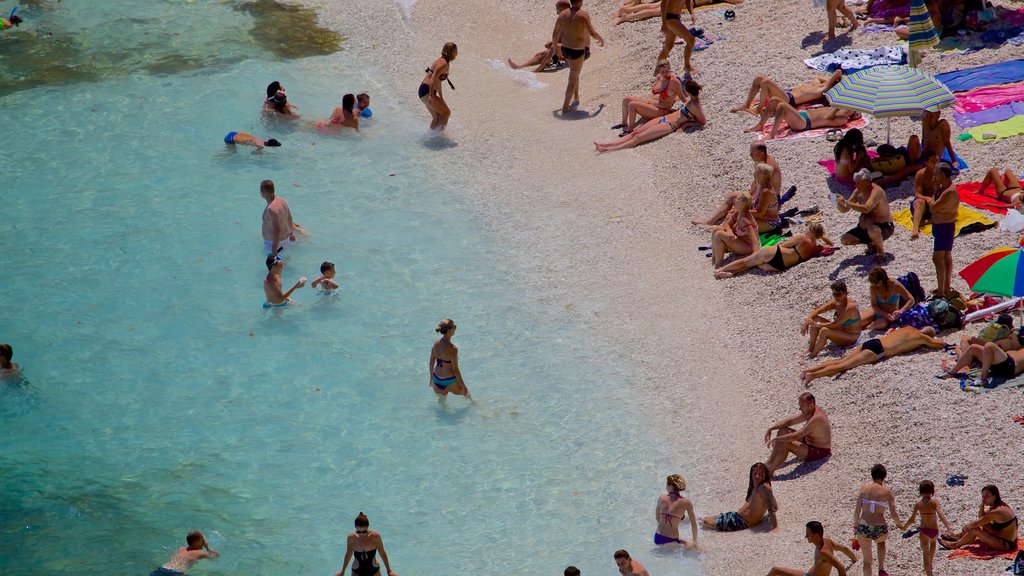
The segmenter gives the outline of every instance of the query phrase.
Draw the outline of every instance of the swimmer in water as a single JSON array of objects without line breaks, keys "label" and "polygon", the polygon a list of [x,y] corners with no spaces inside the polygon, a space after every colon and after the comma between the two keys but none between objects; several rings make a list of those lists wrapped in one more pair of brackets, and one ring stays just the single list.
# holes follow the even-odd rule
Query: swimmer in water
[{"label": "swimmer in water", "polygon": [[372,112],[369,107],[370,101],[370,96],[366,93],[361,93],[356,96],[356,109],[355,111],[357,115],[363,118],[368,118],[372,117]]},{"label": "swimmer in water", "polygon": [[186,538],[187,546],[181,547],[174,553],[170,561],[153,571],[149,576],[177,576],[183,574],[201,559],[219,558],[219,553],[210,548],[203,534],[198,531],[190,531]]},{"label": "swimmer in water", "polygon": [[285,91],[284,87],[280,82],[275,80],[268,85],[266,89],[266,97],[262,105],[263,111],[273,111],[273,99],[278,91]]},{"label": "swimmer in water", "polygon": [[4,29],[15,27],[20,27],[20,25],[24,20],[20,17],[12,13],[9,19],[5,18],[0,18],[0,26]]},{"label": "swimmer in water", "polygon": [[376,561],[375,557],[378,552],[387,572],[388,576],[399,576],[391,569],[388,557],[384,549],[380,533],[368,529],[369,523],[368,518],[361,511],[354,521],[355,531],[347,536],[347,546],[343,566],[336,576],[344,576],[345,571],[354,555],[356,561],[352,563],[352,576],[380,576],[379,565]]},{"label": "swimmer in water", "polygon": [[274,112],[280,115],[296,118],[301,116],[296,112],[299,107],[288,102],[287,95],[284,90],[279,90],[273,97],[268,99],[267,105],[264,109],[270,112]]},{"label": "swimmer in water", "polygon": [[239,145],[247,145],[256,147],[260,151],[264,146],[275,147],[281,146],[280,142],[273,138],[265,140],[260,139],[250,134],[243,132],[232,131],[227,134],[224,139],[225,144],[230,146]]},{"label": "swimmer in water", "polygon": [[428,371],[430,386],[438,396],[438,401],[443,403],[449,393],[465,396],[469,400],[473,400],[463,380],[458,364],[458,348],[451,341],[457,327],[452,319],[446,319],[441,321],[435,331],[442,336],[434,342],[431,352]]},{"label": "swimmer in water", "polygon": [[334,280],[335,272],[335,265],[330,262],[326,261],[322,263],[320,268],[321,276],[311,282],[311,287],[315,289],[318,288],[324,292],[332,292],[340,288],[340,284]]},{"label": "swimmer in water", "polygon": [[296,289],[303,287],[306,283],[306,277],[301,277],[287,292],[283,292],[282,272],[284,265],[283,260],[280,255],[267,255],[266,262],[268,273],[264,282],[264,288],[266,299],[265,307],[277,307],[290,305],[294,303],[289,297]]},{"label": "swimmer in water", "polygon": [[12,362],[13,354],[13,349],[8,343],[0,344],[0,380],[17,380],[20,376],[20,370],[18,364]]},{"label": "swimmer in water", "polygon": [[358,131],[359,127],[359,119],[358,114],[355,110],[356,100],[356,96],[350,93],[343,95],[342,106],[334,109],[330,118],[327,122],[317,121],[317,128],[341,128],[343,127],[352,128]]}]

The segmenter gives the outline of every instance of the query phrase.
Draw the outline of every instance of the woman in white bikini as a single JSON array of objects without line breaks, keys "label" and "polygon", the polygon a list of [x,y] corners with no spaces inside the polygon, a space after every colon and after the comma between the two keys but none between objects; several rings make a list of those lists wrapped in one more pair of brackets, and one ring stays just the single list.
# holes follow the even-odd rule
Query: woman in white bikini
[{"label": "woman in white bikini", "polygon": [[902,524],[895,508],[895,500],[891,489],[883,484],[888,472],[882,464],[875,464],[871,470],[872,481],[861,486],[856,501],[854,513],[854,530],[863,555],[863,576],[873,576],[872,566],[873,558],[871,543],[875,543],[877,547],[878,576],[889,576],[884,568],[888,527],[885,516],[887,509],[897,526]]}]

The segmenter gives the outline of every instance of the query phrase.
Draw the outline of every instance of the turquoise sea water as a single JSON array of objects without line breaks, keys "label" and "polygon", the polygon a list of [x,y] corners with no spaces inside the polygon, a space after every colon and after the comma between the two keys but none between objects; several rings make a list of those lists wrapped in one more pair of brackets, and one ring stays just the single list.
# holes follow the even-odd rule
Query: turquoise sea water
[{"label": "turquoise sea water", "polygon": [[[469,191],[430,164],[444,147],[424,134],[426,114],[401,105],[391,88],[353,52],[286,60],[248,33],[259,23],[244,2],[61,2],[28,3],[20,12],[45,36],[0,37],[0,55],[40,53],[19,43],[60,41],[88,49],[95,73],[28,85],[9,74],[0,101],[6,119],[0,229],[3,316],[0,341],[12,343],[29,385],[0,387],[0,573],[10,575],[79,571],[143,575],[167,560],[189,529],[204,530],[223,558],[194,568],[196,574],[329,574],[340,568],[345,537],[360,510],[382,534],[395,569],[402,575],[559,573],[570,563],[590,574],[615,574],[611,552],[626,547],[656,574],[697,574],[696,559],[652,551],[653,502],[666,474],[686,470],[689,462],[676,441],[658,436],[630,389],[631,367],[611,346],[574,326],[571,313],[522,289],[526,284],[468,209]],[[282,311],[263,311],[259,181],[272,178],[311,237],[296,246],[286,261],[285,286],[301,275],[314,278],[323,259],[336,262],[343,288],[338,298],[323,298],[307,287],[293,296],[302,306]],[[463,373],[479,404],[453,397],[445,410],[427,387],[427,361],[437,320],[455,318]],[[327,116],[344,92],[370,91],[375,115],[359,136],[318,135],[304,121]],[[265,86],[280,79],[305,117],[296,123],[266,122],[257,111]],[[280,139],[285,146],[258,154],[226,150],[221,138],[232,129]],[[99,35],[83,22],[120,22]]]}]

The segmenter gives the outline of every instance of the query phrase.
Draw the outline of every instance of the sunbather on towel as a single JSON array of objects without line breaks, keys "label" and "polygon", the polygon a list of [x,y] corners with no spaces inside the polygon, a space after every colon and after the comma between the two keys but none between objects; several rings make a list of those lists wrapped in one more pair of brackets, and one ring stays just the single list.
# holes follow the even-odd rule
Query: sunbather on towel
[{"label": "sunbather on towel", "polygon": [[955,374],[970,366],[975,362],[981,364],[981,371],[979,379],[976,385],[981,386],[987,385],[990,381],[990,377],[1010,379],[1024,372],[1024,350],[1018,350],[1004,351],[998,344],[991,342],[986,342],[979,344],[969,344],[966,349],[962,349],[960,358],[948,372]]},{"label": "sunbather on towel", "polygon": [[[845,280],[836,280],[831,284],[832,300],[814,309],[806,318],[801,327],[801,335],[809,335],[808,350],[808,358],[813,359],[827,346],[830,341],[842,346],[850,346],[856,342],[861,332],[861,316],[860,311],[855,302],[849,298],[847,286]],[[831,319],[824,316],[828,311],[834,311]]]},{"label": "sunbather on towel", "polygon": [[[790,453],[804,461],[816,461],[831,457],[832,434],[830,421],[825,411],[816,405],[816,398],[809,392],[804,392],[798,399],[799,413],[776,422],[765,432],[764,439],[765,443],[772,451],[766,466],[771,474],[785,462]],[[802,422],[803,426],[798,430],[792,428]],[[774,430],[779,430],[774,440],[771,435]]]},{"label": "sunbather on towel", "polygon": [[862,318],[862,325],[871,330],[882,330],[887,328],[898,321],[901,315],[916,304],[916,300],[900,282],[891,280],[884,269],[880,267],[874,267],[868,274],[867,278],[870,286],[869,295],[871,306],[871,312]]},{"label": "sunbather on towel", "polygon": [[751,202],[749,196],[743,195],[736,199],[733,208],[726,217],[723,223],[712,230],[712,258],[714,267],[720,266],[729,252],[743,256],[753,253],[760,248],[760,241],[757,224],[751,212]]},{"label": "sunbather on towel", "polygon": [[[613,25],[617,25],[625,22],[635,22],[655,18],[661,16],[661,2],[657,1],[649,3],[644,3],[640,0],[625,0],[616,15],[612,21]],[[694,0],[694,6],[699,7],[709,5],[717,2],[721,2],[731,4],[741,4],[745,0]]]},{"label": "sunbather on towel", "polygon": [[973,543],[977,543],[988,549],[1002,552],[1016,550],[1019,533],[1019,524],[1017,516],[1011,507],[1001,500],[998,488],[993,485],[988,485],[982,488],[982,503],[979,509],[977,521],[967,525],[960,534],[943,534],[940,538],[939,544],[944,548],[959,548]]},{"label": "sunbather on towel", "polygon": [[692,80],[687,80],[684,87],[689,97],[687,103],[678,110],[661,117],[657,122],[651,121],[615,141],[604,143],[594,142],[595,148],[600,152],[615,151],[634,147],[663,137],[689,127],[703,126],[706,120],[699,98],[701,85]]},{"label": "sunbather on towel", "polygon": [[907,160],[907,167],[881,179],[877,183],[884,186],[901,182],[924,166],[925,160],[922,155],[925,150],[932,150],[940,159],[944,150],[953,162],[952,166],[956,169],[962,168],[955,160],[956,156],[951,143],[951,129],[947,120],[941,118],[941,111],[925,111],[922,116],[922,132],[920,137],[916,134],[911,136],[906,146],[902,148]]},{"label": "sunbather on towel", "polygon": [[818,255],[823,247],[818,244],[818,240],[829,246],[834,246],[833,242],[826,236],[820,223],[816,222],[809,224],[805,233],[788,239],[773,246],[763,247],[746,257],[734,261],[714,271],[714,278],[719,279],[730,278],[736,274],[756,267],[771,272],[782,272]]},{"label": "sunbather on towel", "polygon": [[[842,78],[842,70],[838,69],[829,77],[816,77],[789,90],[784,89],[777,83],[763,75],[758,75],[753,80],[748,95],[743,104],[732,108],[731,112],[745,111],[753,114],[774,113],[774,109],[765,108],[772,97],[788,102],[793,107],[808,104],[827,103],[824,97],[825,92],[837,84]],[[757,96],[757,106],[752,104]]]},{"label": "sunbather on towel", "polygon": [[774,139],[784,121],[792,132],[798,132],[822,128],[840,128],[861,117],[859,112],[826,106],[826,107],[798,110],[786,101],[773,97],[769,102],[759,121],[755,126],[745,129],[744,132],[759,132],[763,129],[769,115],[768,110],[775,109],[775,119],[767,140]]},{"label": "sunbather on towel", "polygon": [[706,529],[714,529],[721,532],[731,532],[743,530],[761,524],[767,514],[773,532],[778,530],[778,524],[776,514],[778,506],[771,487],[771,473],[764,463],[758,462],[751,466],[749,473],[748,488],[744,504],[735,512],[727,512],[702,518],[702,523]]},{"label": "sunbather on towel", "polygon": [[[517,69],[534,66],[533,72],[539,73],[551,66],[564,65],[566,61],[556,58],[553,43],[549,41],[545,45],[545,49],[534,54],[532,58],[521,64],[514,63],[511,59],[507,59],[508,64],[512,69]],[[570,4],[568,0],[557,0],[555,4],[556,14],[570,8]]]},{"label": "sunbather on towel", "polygon": [[[755,165],[755,177],[747,194],[753,197],[757,190],[758,186],[756,174],[756,166],[762,163],[769,164],[772,168],[771,187],[776,191],[781,190],[782,182],[782,176],[779,164],[767,151],[767,145],[762,141],[756,141],[751,144],[749,154]],[[740,191],[728,192],[722,203],[711,217],[704,220],[690,220],[693,225],[715,225],[724,219],[736,198],[745,193]]]},{"label": "sunbather on towel", "polygon": [[848,200],[842,196],[837,196],[837,205],[840,212],[854,211],[860,213],[857,225],[841,236],[841,244],[846,245],[864,244],[869,246],[868,253],[874,252],[876,262],[882,262],[885,257],[883,242],[893,234],[895,226],[885,190],[871,181],[871,171],[866,167],[854,174],[855,189]]},{"label": "sunbather on towel", "polygon": [[854,127],[846,132],[834,147],[835,175],[838,180],[846,182],[853,182],[853,175],[861,169],[871,167],[871,158],[864,144],[863,131]]},{"label": "sunbather on towel", "polygon": [[877,362],[886,357],[891,357],[910,352],[924,346],[934,349],[942,349],[947,345],[941,340],[935,338],[935,330],[929,326],[922,330],[911,327],[903,327],[892,331],[881,337],[868,340],[842,358],[829,360],[802,372],[802,380],[805,386],[809,386],[812,381],[818,378],[837,375],[857,367]]},{"label": "sunbather on towel", "polygon": [[1022,204],[1021,199],[1024,194],[1024,189],[1022,187],[1017,175],[1011,170],[1006,170],[1001,174],[999,167],[993,167],[986,174],[977,193],[982,194],[991,183],[993,187],[997,198],[1002,201],[1011,204],[1012,207],[1019,210]]}]

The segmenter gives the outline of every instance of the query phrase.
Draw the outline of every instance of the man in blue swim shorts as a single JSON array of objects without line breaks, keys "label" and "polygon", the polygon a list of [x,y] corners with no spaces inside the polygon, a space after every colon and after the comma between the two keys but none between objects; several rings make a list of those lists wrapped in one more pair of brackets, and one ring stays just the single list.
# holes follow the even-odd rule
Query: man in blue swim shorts
[{"label": "man in blue swim shorts", "polygon": [[960,201],[955,184],[951,181],[952,175],[952,167],[946,163],[940,163],[935,171],[936,197],[931,206],[933,244],[933,262],[935,266],[938,287],[935,293],[944,297],[949,297],[951,293],[951,281],[953,266],[951,252],[953,247],[955,234],[955,227]]},{"label": "man in blue swim shorts", "polygon": [[851,559],[850,566],[857,561],[857,556],[852,550],[830,539],[823,536],[823,525],[817,521],[811,521],[806,524],[805,539],[815,547],[813,566],[805,572],[798,569],[779,567],[773,567],[767,576],[830,576],[834,567],[840,576],[845,576],[849,567],[842,564],[835,556],[835,552],[841,552]]},{"label": "man in blue swim shorts", "polygon": [[198,531],[190,531],[186,538],[187,546],[179,548],[173,555],[170,561],[153,571],[150,576],[177,576],[183,574],[201,559],[208,559],[220,557],[218,553],[210,548],[203,534]]},{"label": "man in blue swim shorts", "polygon": [[256,147],[258,150],[263,148],[264,146],[275,147],[281,146],[281,143],[275,139],[262,140],[250,134],[243,132],[232,131],[225,136],[224,141],[226,145],[248,145]]}]

